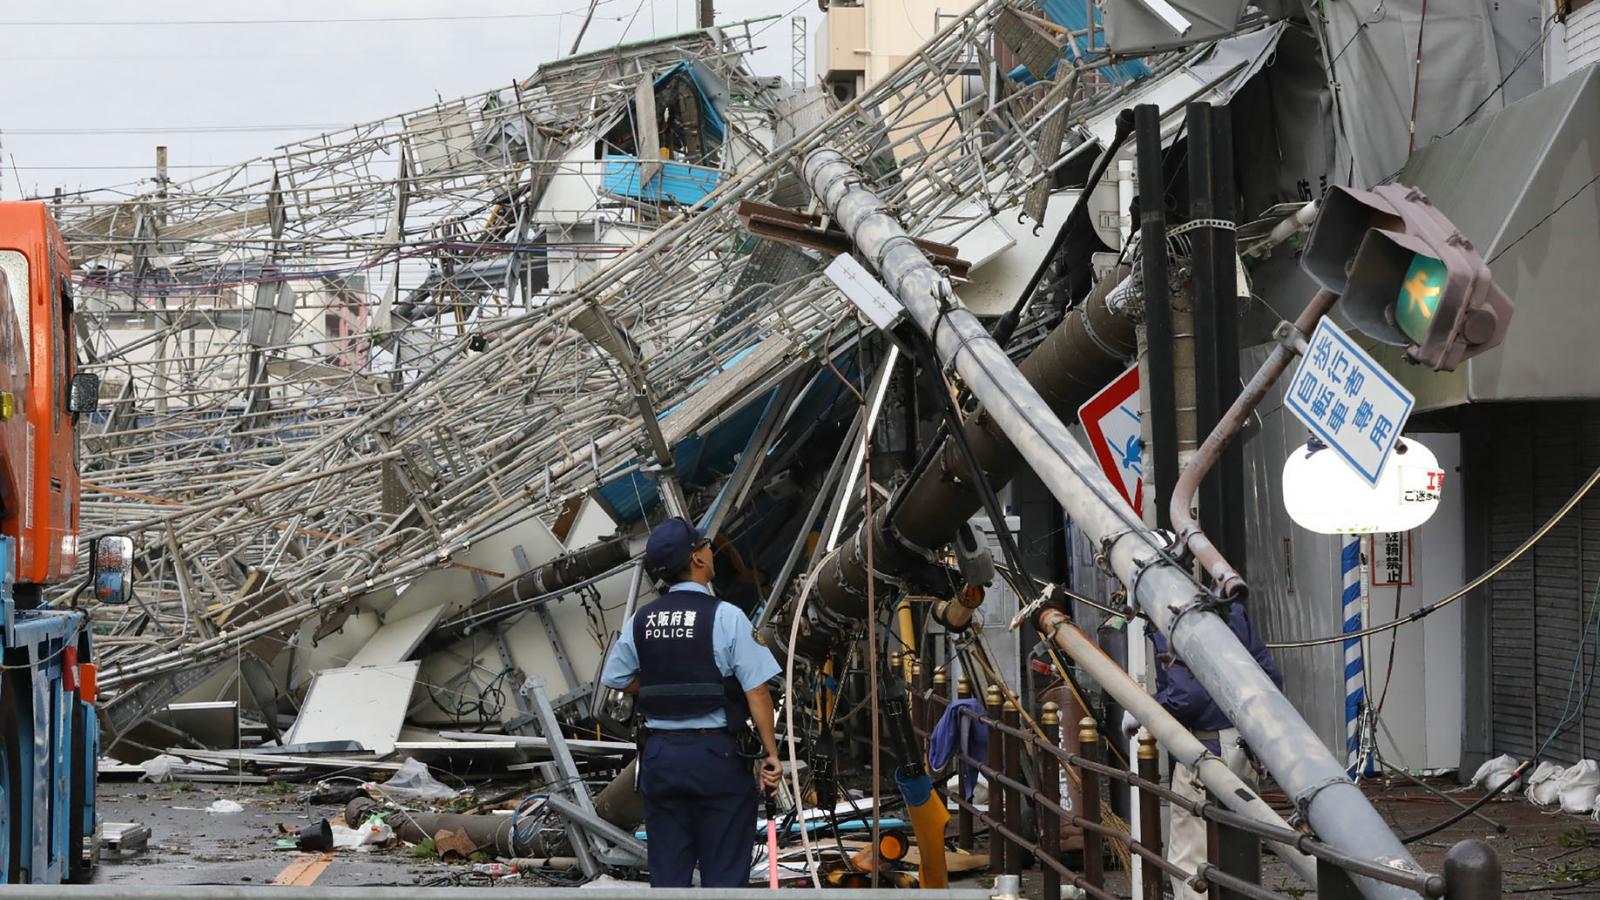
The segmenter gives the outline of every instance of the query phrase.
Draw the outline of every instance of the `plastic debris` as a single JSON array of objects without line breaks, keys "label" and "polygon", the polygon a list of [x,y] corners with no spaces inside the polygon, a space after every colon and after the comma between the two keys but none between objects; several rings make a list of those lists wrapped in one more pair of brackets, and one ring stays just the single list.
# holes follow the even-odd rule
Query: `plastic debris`
[{"label": "plastic debris", "polygon": [[394,839],[394,831],[378,816],[370,816],[360,827],[352,828],[342,823],[332,824],[331,829],[334,847],[341,849],[354,849],[358,852],[370,852],[374,847],[386,845]]},{"label": "plastic debris", "polygon": [[[1502,755],[1487,761],[1481,765],[1474,775],[1471,782],[1473,786],[1488,789],[1495,789],[1515,771],[1519,763],[1515,758],[1509,755]],[[1508,787],[1508,791],[1516,791],[1520,788],[1520,784],[1513,784]]]},{"label": "plastic debris", "polygon": [[244,807],[235,801],[223,798],[213,801],[206,809],[207,812],[217,814],[235,814],[243,811]]},{"label": "plastic debris", "polygon": [[1550,762],[1545,761],[1540,763],[1529,778],[1526,795],[1531,802],[1542,808],[1552,807],[1559,802],[1559,780],[1565,772],[1565,768]]},{"label": "plastic debris", "polygon": [[458,796],[459,792],[437,781],[430,773],[427,766],[409,756],[391,778],[382,784],[369,784],[368,787],[389,798],[435,801],[449,800]]},{"label": "plastic debris", "polygon": [[161,754],[139,764],[143,773],[141,780],[153,783],[161,783],[170,781],[180,774],[216,771],[226,771],[223,766],[194,762],[169,754]]},{"label": "plastic debris", "polygon": [[299,829],[296,840],[296,848],[305,851],[328,851],[335,847],[330,823],[326,818]]},{"label": "plastic debris", "polygon": [[1565,772],[1558,782],[1558,792],[1561,809],[1568,814],[1588,814],[1595,808],[1597,794],[1600,794],[1600,765],[1594,760],[1581,760]]}]

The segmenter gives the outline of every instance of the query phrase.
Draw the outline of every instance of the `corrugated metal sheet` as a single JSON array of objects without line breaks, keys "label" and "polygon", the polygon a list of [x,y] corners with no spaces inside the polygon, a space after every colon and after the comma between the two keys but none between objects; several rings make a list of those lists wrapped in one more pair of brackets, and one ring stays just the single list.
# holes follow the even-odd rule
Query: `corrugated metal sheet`
[{"label": "corrugated metal sheet", "polygon": [[[1528,756],[1557,729],[1565,716],[1582,718],[1550,741],[1549,757],[1565,764],[1600,752],[1600,705],[1585,702],[1585,690],[1596,665],[1591,612],[1595,586],[1589,582],[1600,570],[1600,504],[1590,503],[1551,531],[1528,556],[1509,567],[1490,584],[1491,719],[1494,751]],[[1600,460],[1600,405],[1565,403],[1516,406],[1497,411],[1493,436],[1494,458],[1490,546],[1496,560],[1513,551],[1529,534],[1558,509]]]},{"label": "corrugated metal sheet", "polygon": [[[1592,602],[1596,579],[1600,577],[1600,503],[1592,501],[1582,504],[1574,514],[1578,521],[1581,552],[1580,562],[1585,604]],[[1583,434],[1587,438],[1581,443],[1580,475],[1585,475],[1600,467],[1600,404],[1583,404],[1581,417]],[[1600,756],[1600,714],[1585,716],[1582,725],[1585,756]],[[1585,664],[1591,673],[1600,662],[1600,647],[1592,642],[1586,650]]]},{"label": "corrugated metal sheet", "polygon": [[[1510,567],[1490,584],[1491,723],[1496,751],[1517,754],[1531,753],[1534,718],[1532,704],[1535,681],[1535,633],[1533,615],[1535,589],[1534,566],[1524,562]],[[1531,414],[1526,410],[1507,410],[1498,418],[1494,454],[1495,461],[1518,460],[1519,465],[1497,466],[1493,476],[1490,557],[1499,560],[1511,552],[1535,527],[1532,505]]]}]

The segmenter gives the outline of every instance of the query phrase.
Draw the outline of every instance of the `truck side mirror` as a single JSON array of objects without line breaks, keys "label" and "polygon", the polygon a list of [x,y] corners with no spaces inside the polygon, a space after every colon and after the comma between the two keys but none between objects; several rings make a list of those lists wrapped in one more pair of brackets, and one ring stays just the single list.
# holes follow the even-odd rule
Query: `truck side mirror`
[{"label": "truck side mirror", "polygon": [[91,580],[94,598],[104,605],[124,605],[130,601],[133,580],[132,575],[134,548],[132,539],[126,536],[106,536],[93,541],[90,557]]},{"label": "truck side mirror", "polygon": [[92,413],[98,410],[100,379],[98,375],[91,373],[77,373],[72,379],[68,401],[68,412],[73,414]]}]

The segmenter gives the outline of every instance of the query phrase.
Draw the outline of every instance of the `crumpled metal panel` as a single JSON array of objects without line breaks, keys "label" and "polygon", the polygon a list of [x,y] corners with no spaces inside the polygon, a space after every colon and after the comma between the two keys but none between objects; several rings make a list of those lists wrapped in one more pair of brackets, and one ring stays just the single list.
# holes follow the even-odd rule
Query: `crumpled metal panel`
[{"label": "crumpled metal panel", "polygon": [[1189,46],[1229,34],[1237,27],[1247,5],[1245,0],[1174,0],[1169,4],[1191,23],[1189,30],[1180,35],[1158,16],[1144,0],[1108,0],[1104,3],[1106,43],[1116,55],[1134,55]]}]

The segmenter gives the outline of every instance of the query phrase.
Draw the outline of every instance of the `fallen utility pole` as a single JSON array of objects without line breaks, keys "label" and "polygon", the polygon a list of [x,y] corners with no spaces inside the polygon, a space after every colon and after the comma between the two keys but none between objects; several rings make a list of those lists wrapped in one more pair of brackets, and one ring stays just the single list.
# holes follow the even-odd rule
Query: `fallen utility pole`
[{"label": "fallen utility pole", "polygon": [[[1185,728],[1136,681],[1059,610],[1049,609],[1041,616],[1040,631],[1072,659],[1165,747],[1174,759],[1194,769],[1212,794],[1222,799],[1230,809],[1264,824],[1285,828],[1290,827],[1268,803],[1231,771],[1222,759],[1208,750],[1201,741]],[[1318,884],[1316,860],[1293,846],[1268,841],[1267,846],[1309,884]]]},{"label": "fallen utility pole", "polygon": [[[953,291],[948,280],[931,265],[839,151],[821,147],[807,155],[802,168],[805,179],[919,327],[930,338],[941,361],[954,366],[984,408],[984,415],[1007,437],[1084,532],[1099,543],[1112,571],[1129,589],[1130,597],[1163,632],[1324,842],[1345,853],[1413,873],[1422,870],[1297,711],[1267,677],[1214,608],[1217,601],[1168,550],[1167,542],[1134,517],[1085,451]],[[1358,876],[1355,884],[1369,898],[1416,897],[1414,892]]]},{"label": "fallen utility pole", "polygon": [[[984,504],[958,444],[947,437],[928,462],[896,496],[819,564],[816,611],[797,649],[804,655],[817,657],[842,644],[855,624],[865,617],[867,579],[866,545],[870,534],[875,571],[903,576],[926,568],[933,552],[952,541],[959,530]],[[1026,380],[1054,415],[1070,414],[1124,368],[1137,351],[1134,323],[1107,308],[1106,298],[1119,279],[1114,276],[1104,280],[1016,367],[1006,366]],[[1009,481],[1021,466],[1024,458],[991,416],[982,413],[969,417],[961,429],[978,467],[997,486]]]}]

